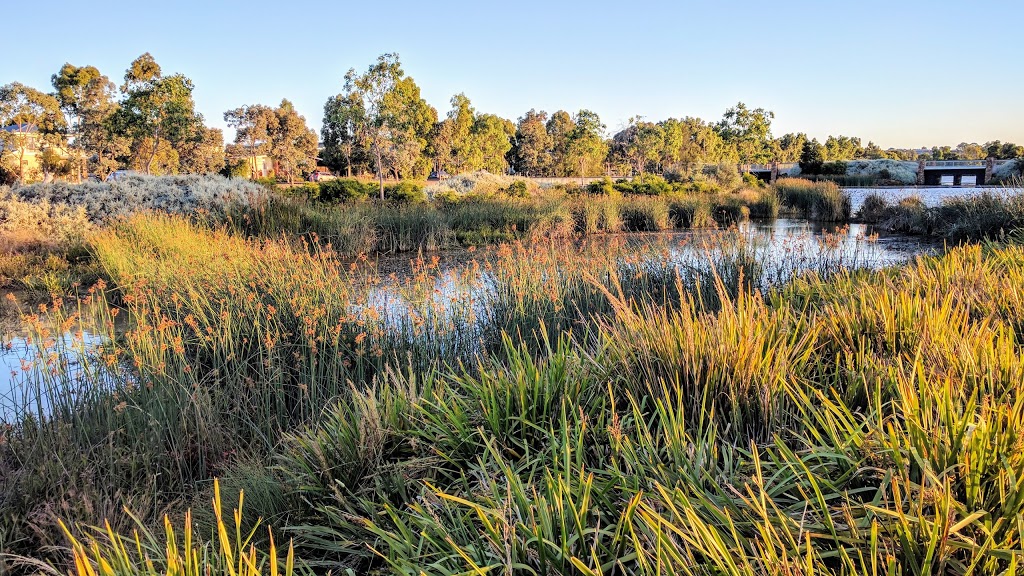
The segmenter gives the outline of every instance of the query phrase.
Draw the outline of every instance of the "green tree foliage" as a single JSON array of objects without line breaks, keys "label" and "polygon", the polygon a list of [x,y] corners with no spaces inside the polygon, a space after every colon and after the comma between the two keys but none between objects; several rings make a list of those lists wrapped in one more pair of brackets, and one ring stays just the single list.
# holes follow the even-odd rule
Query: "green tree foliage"
[{"label": "green tree foliage", "polygon": [[344,170],[351,179],[354,167],[358,172],[369,167],[367,124],[362,100],[357,93],[346,93],[329,98],[324,107],[324,117],[321,138],[324,147],[323,154],[326,165],[339,172]]},{"label": "green tree foliage", "polygon": [[116,86],[94,66],[78,67],[66,62],[57,74],[50,77],[56,96],[67,119],[70,132],[69,147],[73,153],[76,173],[80,181],[86,171],[98,172],[105,176],[117,168],[116,157],[125,154],[128,143],[110,132],[108,123],[118,107],[116,100]]},{"label": "green tree foliage", "polygon": [[[15,157],[18,180],[22,182],[26,181],[26,156],[30,147],[36,147],[42,150],[60,145],[63,141],[67,125],[58,100],[53,96],[16,82],[0,87],[0,128],[5,129],[0,132],[0,154]],[[44,164],[44,170],[48,167]]]},{"label": "green tree foliage", "polygon": [[819,174],[825,159],[825,151],[823,146],[815,139],[804,142],[801,153],[799,163],[802,172],[808,174]]},{"label": "green tree foliage", "polygon": [[657,124],[645,121],[640,117],[634,117],[629,120],[628,127],[614,136],[612,146],[616,153],[625,159],[635,174],[642,175],[652,163],[656,167],[664,149],[664,138],[662,127]]},{"label": "green tree foliage", "polygon": [[236,137],[230,155],[236,159],[244,157],[248,161],[250,178],[254,176],[254,167],[258,156],[269,155],[272,146],[271,133],[277,120],[274,110],[267,106],[258,104],[242,106],[224,113],[224,119],[228,125],[236,130]]},{"label": "green tree foliage", "polygon": [[191,138],[183,144],[179,153],[180,168],[182,172],[198,174],[209,174],[221,172],[224,168],[226,160],[225,155],[224,139],[222,130],[216,128],[202,127],[199,137]]},{"label": "green tree foliage", "polygon": [[526,176],[542,176],[546,174],[550,163],[549,152],[551,141],[546,125],[548,120],[546,112],[532,109],[519,119],[516,130],[513,150],[515,169],[517,173]]},{"label": "green tree foliage", "polygon": [[205,137],[201,114],[196,113],[192,96],[193,85],[191,80],[180,74],[164,76],[160,67],[149,53],[145,53],[134,61],[127,71],[121,90],[125,97],[119,109],[112,117],[114,131],[131,139],[131,164],[150,174],[159,166],[160,171],[176,171],[179,165],[180,151]]},{"label": "green tree foliage", "polygon": [[806,134],[802,133],[789,133],[779,138],[774,142],[775,160],[782,162],[799,162],[805,144],[808,140]]},{"label": "green tree foliage", "polygon": [[582,177],[598,175],[603,173],[602,167],[604,160],[608,153],[608,147],[603,136],[605,126],[595,112],[586,109],[578,111],[573,120],[574,126],[570,132],[566,149],[568,174]]},{"label": "green tree foliage", "polygon": [[824,145],[824,157],[826,161],[837,161],[858,159],[864,156],[860,138],[843,136],[839,136],[829,136]]},{"label": "green tree foliage", "polygon": [[736,106],[727,110],[718,126],[719,131],[724,141],[735,150],[739,161],[743,163],[766,163],[772,161],[771,130],[771,122],[774,117],[774,113],[761,108],[751,110],[744,103],[739,102]]},{"label": "green tree foliage", "polygon": [[[353,133],[363,134],[378,178],[380,199],[384,199],[384,179],[386,174],[399,178],[426,174],[431,162],[424,155],[430,134],[437,119],[437,112],[422,99],[419,88],[413,79],[405,75],[397,54],[384,54],[361,75],[352,69],[346,74],[343,93],[333,98],[324,109],[331,107],[332,115],[325,122],[325,130],[331,122],[331,145],[339,143],[344,135],[343,125],[335,125],[339,115],[344,116],[355,125]],[[362,111],[357,115],[349,114],[354,110]]]},{"label": "green tree foliage", "polygon": [[315,168],[318,148],[318,140],[315,131],[309,129],[303,116],[299,115],[292,103],[285,99],[273,112],[274,120],[271,133],[271,155],[275,163],[276,170],[286,178],[289,183],[293,182],[295,176],[303,171],[310,172]]},{"label": "green tree foliage", "polygon": [[550,139],[550,147],[548,151],[550,175],[566,176],[573,173],[573,162],[569,154],[571,135],[576,126],[571,116],[562,109],[553,114],[546,124],[546,128]]}]

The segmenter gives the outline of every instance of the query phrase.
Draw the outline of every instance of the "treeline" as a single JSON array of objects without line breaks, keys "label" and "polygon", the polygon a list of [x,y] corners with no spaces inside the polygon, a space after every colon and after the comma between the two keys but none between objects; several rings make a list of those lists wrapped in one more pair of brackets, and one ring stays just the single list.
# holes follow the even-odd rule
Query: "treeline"
[{"label": "treeline", "polygon": [[94,67],[66,65],[52,78],[53,92],[47,93],[16,83],[0,87],[0,166],[10,180],[26,181],[26,153],[35,148],[37,166],[44,180],[59,176],[81,179],[90,173],[102,177],[117,169],[132,169],[151,174],[216,172],[253,178],[272,175],[289,180],[310,174],[319,161],[340,175],[377,177],[382,195],[385,179],[408,179],[481,170],[538,177],[559,177],[687,173],[698,164],[796,162],[813,169],[841,160],[882,159],[892,160],[1014,158],[1024,156],[1024,146],[996,141],[921,149],[885,149],[856,137],[830,136],[822,143],[801,132],[772,136],[773,112],[736,103],[717,122],[691,117],[654,122],[632,117],[625,128],[610,136],[597,113],[589,110],[548,112],[531,109],[515,121],[476,110],[465,94],[454,95],[444,116],[422,98],[418,84],[404,72],[397,54],[385,54],[360,74],[354,68],[345,75],[342,92],[326,100],[319,147],[316,134],[286,99],[276,108],[257,103],[224,112],[224,120],[237,131],[235,140],[225,148],[222,131],[205,126],[193,103],[191,80],[180,74],[166,75],[148,53],[133,61],[119,89]]},{"label": "treeline", "polygon": [[750,108],[742,102],[727,110],[720,121],[712,122],[690,117],[652,122],[639,117],[631,118],[626,128],[608,137],[600,117],[591,110],[545,112],[531,109],[515,122],[476,110],[464,93],[454,96],[444,117],[422,99],[416,81],[406,75],[396,54],[384,54],[361,75],[353,69],[346,76],[343,91],[325,103],[322,136],[322,158],[330,168],[349,177],[371,173],[380,178],[421,178],[432,172],[453,174],[482,170],[538,177],[559,177],[688,172],[695,164],[794,162],[810,167],[842,160],[873,159],[898,160],[1012,158],[1024,156],[1024,147],[1010,143],[988,142],[983,145],[972,143],[928,149],[883,149],[872,141],[864,145],[859,137],[831,136],[823,143],[802,133],[791,133],[775,138],[770,128],[775,114],[762,108]]},{"label": "treeline", "polygon": [[225,121],[240,130],[235,144],[225,148],[222,130],[206,126],[203,116],[195,110],[192,80],[181,74],[166,74],[148,52],[131,63],[119,87],[95,67],[66,64],[51,77],[52,93],[14,82],[0,87],[0,183],[62,178],[81,181],[90,175],[102,179],[119,168],[151,174],[217,173],[251,176],[252,154],[270,155],[276,173],[291,179],[315,168],[318,146],[317,135],[286,99],[276,108],[248,105],[225,113]]}]

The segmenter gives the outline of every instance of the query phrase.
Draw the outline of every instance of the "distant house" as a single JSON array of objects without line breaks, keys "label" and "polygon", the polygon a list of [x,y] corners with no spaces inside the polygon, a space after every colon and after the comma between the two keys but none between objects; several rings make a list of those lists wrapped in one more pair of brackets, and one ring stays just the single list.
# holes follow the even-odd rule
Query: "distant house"
[{"label": "distant house", "polygon": [[0,128],[0,163],[7,169],[13,172],[26,182],[43,179],[43,154],[49,150],[55,153],[61,158],[68,158],[68,152],[58,147],[47,146],[35,124],[13,124]]},{"label": "distant house", "polygon": [[273,158],[265,155],[249,156],[247,159],[251,176],[255,178],[263,178],[273,176],[275,173]]}]

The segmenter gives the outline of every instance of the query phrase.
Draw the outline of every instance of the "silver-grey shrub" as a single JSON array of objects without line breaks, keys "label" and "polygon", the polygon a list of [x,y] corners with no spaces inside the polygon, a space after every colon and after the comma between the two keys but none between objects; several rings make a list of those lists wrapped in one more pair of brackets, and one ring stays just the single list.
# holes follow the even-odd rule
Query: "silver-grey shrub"
[{"label": "silver-grey shrub", "polygon": [[35,184],[13,188],[4,198],[30,204],[55,206],[59,205],[83,209],[90,222],[98,223],[147,211],[158,211],[184,215],[207,214],[213,217],[223,217],[232,206],[248,206],[264,201],[270,191],[261,185],[245,180],[211,175],[155,176],[128,176],[115,182],[103,183],[90,182],[79,184],[61,183]]}]

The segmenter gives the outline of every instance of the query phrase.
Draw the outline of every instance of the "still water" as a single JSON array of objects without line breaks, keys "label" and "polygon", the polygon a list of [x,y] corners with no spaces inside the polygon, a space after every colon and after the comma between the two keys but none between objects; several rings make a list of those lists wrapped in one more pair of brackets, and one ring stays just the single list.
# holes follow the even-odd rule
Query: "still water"
[{"label": "still water", "polygon": [[[900,264],[919,254],[939,252],[940,245],[913,237],[891,236],[875,237],[867,226],[859,224],[846,226],[824,225],[793,219],[779,219],[769,222],[747,222],[739,230],[748,239],[763,269],[762,283],[771,285],[786,281],[792,274],[807,270],[851,268],[878,268]],[[77,333],[56,331],[46,347],[31,338],[24,326],[9,330],[0,347],[0,422],[13,422],[26,413],[46,413],[51,402],[48,396],[57,393],[75,396],[74,383],[103,345],[105,331],[85,324]],[[687,231],[662,233],[616,235],[614,239],[626,242],[628,250],[645,251],[668,261],[660,263],[682,268],[697,266],[707,257],[702,241],[722,232],[714,231]],[[480,318],[485,318],[490,283],[484,271],[469,292],[451,279],[462,274],[468,265],[491,257],[492,248],[474,252],[462,250],[437,253],[440,263],[435,272],[437,285],[432,297],[454,302],[460,299],[472,300],[471,306],[481,308]],[[415,272],[414,257],[406,254],[380,258],[376,266],[392,280],[373,289],[368,305],[384,310],[384,316],[403,323],[402,311],[408,309],[407,297],[403,292],[403,282]],[[61,390],[38,384],[44,382],[61,382]],[[648,249],[655,243],[663,249],[654,253]],[[61,378],[47,377],[55,372],[66,374]],[[569,242],[564,248],[571,250],[575,246]]]}]

